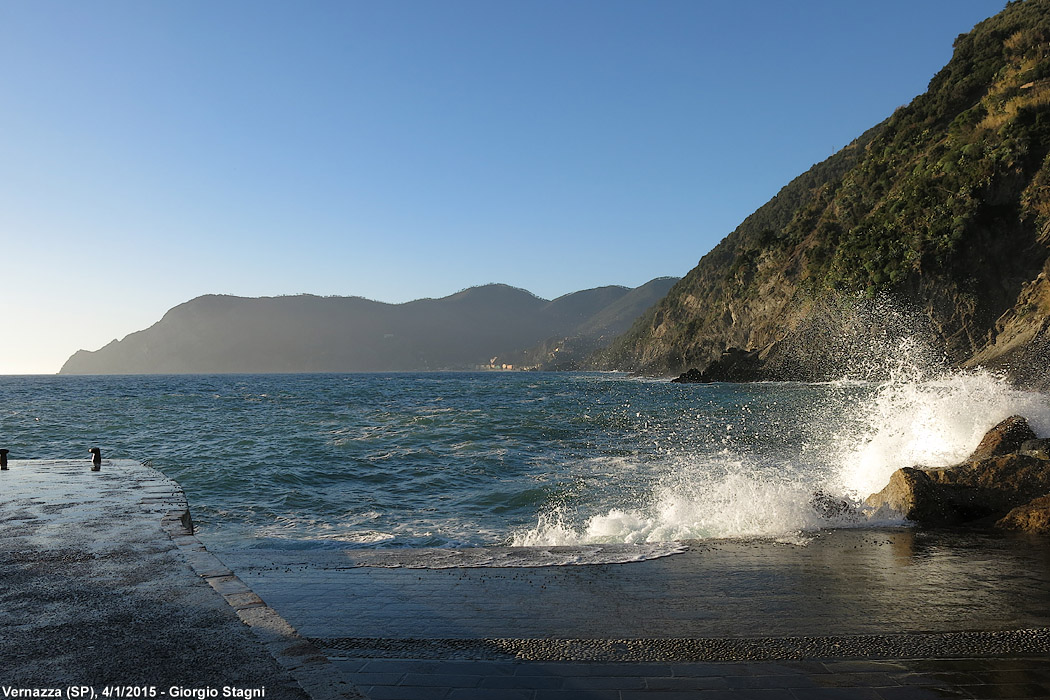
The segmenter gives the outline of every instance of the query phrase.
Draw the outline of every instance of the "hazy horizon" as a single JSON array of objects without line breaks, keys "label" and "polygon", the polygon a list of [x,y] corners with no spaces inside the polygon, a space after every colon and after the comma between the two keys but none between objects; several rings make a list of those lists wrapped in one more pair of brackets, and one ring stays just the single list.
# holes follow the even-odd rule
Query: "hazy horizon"
[{"label": "hazy horizon", "polygon": [[372,4],[353,0],[302,5],[236,0],[226,3],[28,3],[0,0],[0,87],[9,107],[0,111],[0,226],[5,244],[1,285],[5,340],[0,346],[0,374],[54,373],[78,349],[94,350],[156,322],[169,308],[204,294],[358,296],[389,303],[444,296],[492,281],[523,288],[545,299],[604,285],[638,286],[656,277],[685,275],[707,251],[788,182],[915,98],[951,56],[953,39],[1003,8],[1006,0],[941,0],[864,4],[835,2],[723,4],[678,0],[641,4],[613,1]]}]

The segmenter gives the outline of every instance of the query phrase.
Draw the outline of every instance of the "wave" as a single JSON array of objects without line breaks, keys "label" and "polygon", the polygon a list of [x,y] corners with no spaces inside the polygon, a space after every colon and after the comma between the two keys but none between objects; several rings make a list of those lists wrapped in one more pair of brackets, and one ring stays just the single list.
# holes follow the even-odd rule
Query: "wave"
[{"label": "wave", "polygon": [[894,379],[879,385],[869,399],[858,406],[842,428],[833,435],[830,458],[837,465],[840,491],[855,497],[863,497],[884,487],[895,470],[907,466],[943,467],[961,462],[970,454],[988,430],[1006,417],[1016,414],[1024,415],[1038,434],[1050,434],[1050,403],[1046,395],[1020,390],[987,371],[940,375],[929,379],[903,380]]},{"label": "wave", "polygon": [[[847,380],[807,386],[809,401],[798,407],[801,441],[785,435],[777,446],[778,434],[768,435],[769,414],[759,409],[770,398],[752,395],[739,414],[743,418],[689,450],[681,450],[654,470],[653,465],[634,464],[633,468],[655,474],[644,503],[635,507],[612,507],[581,514],[558,503],[540,514],[534,526],[517,530],[511,543],[521,546],[644,543],[713,538],[770,538],[804,544],[809,533],[829,528],[905,525],[905,521],[866,509],[862,499],[884,487],[895,470],[907,466],[946,466],[964,461],[990,427],[1012,414],[1024,414],[1038,434],[1050,434],[1050,402],[1045,394],[1022,391],[994,374],[982,371],[932,374],[902,360],[886,382],[876,383]],[[753,385],[738,391],[764,391]],[[727,438],[736,429],[736,440]]]}]

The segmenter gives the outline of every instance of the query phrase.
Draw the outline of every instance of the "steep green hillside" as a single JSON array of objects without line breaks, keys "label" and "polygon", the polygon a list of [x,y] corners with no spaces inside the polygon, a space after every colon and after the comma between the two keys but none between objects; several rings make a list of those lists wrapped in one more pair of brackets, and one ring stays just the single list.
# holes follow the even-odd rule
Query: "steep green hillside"
[{"label": "steep green hillside", "polygon": [[[758,351],[764,361],[760,376],[807,377],[836,372],[835,343],[826,327],[828,308],[865,307],[864,300],[891,299],[910,314],[954,364],[1032,359],[1032,350],[1045,339],[1050,296],[1041,291],[1050,242],[1050,0],[1017,1],[956,40],[953,58],[930,82],[928,90],[828,160],[793,181],[725,238],[599,361],[602,366],[654,373],[672,373],[709,365],[729,347]],[[815,361],[799,365],[797,359],[808,356]]]}]

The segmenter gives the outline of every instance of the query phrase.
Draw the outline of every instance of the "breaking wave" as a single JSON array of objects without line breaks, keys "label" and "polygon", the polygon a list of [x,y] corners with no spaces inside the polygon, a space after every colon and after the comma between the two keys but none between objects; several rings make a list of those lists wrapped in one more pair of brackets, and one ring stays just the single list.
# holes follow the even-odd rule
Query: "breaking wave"
[{"label": "breaking wave", "polygon": [[[845,381],[804,385],[766,385],[749,389],[750,399],[742,404],[738,422],[706,433],[689,448],[682,447],[662,460],[646,496],[633,507],[615,507],[588,513],[558,505],[541,513],[534,526],[520,529],[513,537],[514,545],[640,543],[713,538],[773,538],[791,542],[806,542],[806,534],[826,528],[883,526],[904,523],[865,508],[864,498],[886,486],[893,471],[906,466],[946,466],[963,461],[990,427],[1012,414],[1024,415],[1038,434],[1050,434],[1050,402],[1045,394],[1022,391],[987,371],[931,373],[902,360],[885,382]],[[801,396],[801,401],[783,402],[785,393]],[[770,422],[779,422],[783,429],[769,431]],[[747,391],[725,384],[721,391]],[[793,419],[797,424],[794,430],[786,428]],[[645,464],[631,466],[644,471]]]}]

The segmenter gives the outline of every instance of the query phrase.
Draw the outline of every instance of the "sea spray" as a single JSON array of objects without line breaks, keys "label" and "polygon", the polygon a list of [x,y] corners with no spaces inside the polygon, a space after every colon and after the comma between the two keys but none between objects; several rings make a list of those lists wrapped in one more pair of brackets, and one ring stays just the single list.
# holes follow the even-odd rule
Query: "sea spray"
[{"label": "sea spray", "polygon": [[[888,369],[889,379],[880,383],[844,381],[815,384],[724,385],[709,389],[749,397],[738,405],[737,420],[722,425],[697,414],[697,428],[684,443],[633,468],[651,478],[645,498],[607,509],[567,508],[565,502],[540,514],[534,526],[518,529],[511,541],[517,545],[574,545],[612,542],[640,543],[713,538],[770,538],[804,541],[800,534],[831,527],[860,527],[903,523],[899,520],[872,521],[864,511],[863,498],[885,486],[894,470],[908,465],[945,466],[964,461],[990,427],[1011,414],[1025,415],[1039,435],[1050,435],[1050,402],[1045,394],[1022,391],[987,371],[945,373],[916,360],[916,348],[905,343]],[[771,431],[770,423],[777,415],[782,422]],[[784,396],[795,397],[794,405],[785,405]]]},{"label": "sea spray", "polygon": [[574,545],[608,543],[638,544],[716,538],[787,537],[828,525],[828,521],[821,519],[810,503],[814,493],[812,489],[800,483],[757,478],[743,474],[731,474],[717,480],[696,481],[690,486],[658,487],[650,506],[642,510],[623,510],[615,508],[587,519],[582,528],[574,528],[560,510],[541,515],[536,527],[521,530],[513,539],[513,545]]},{"label": "sea spray", "polygon": [[877,386],[870,398],[858,404],[845,418],[844,424],[833,436],[828,459],[837,469],[837,488],[844,494],[860,499],[883,488],[897,469],[910,466],[941,467],[960,463],[971,453],[987,430],[1011,414],[1024,415],[1039,435],[1050,433],[1050,404],[1046,395],[1019,390],[995,375],[982,371],[951,373],[933,377],[899,375]]}]

